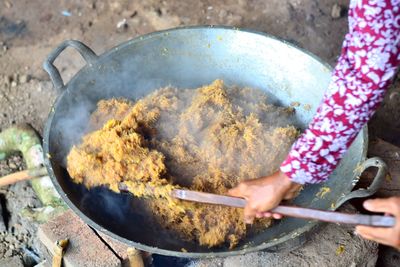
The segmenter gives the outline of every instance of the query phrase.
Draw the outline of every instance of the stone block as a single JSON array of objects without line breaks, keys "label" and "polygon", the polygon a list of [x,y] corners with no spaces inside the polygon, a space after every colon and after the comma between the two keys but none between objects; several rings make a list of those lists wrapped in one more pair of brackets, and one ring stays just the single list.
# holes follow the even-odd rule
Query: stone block
[{"label": "stone block", "polygon": [[96,234],[95,232],[76,215],[70,210],[40,226],[38,232],[38,237],[51,253],[54,251],[57,240],[68,239],[69,243],[63,258],[63,262],[65,267],[117,267],[121,266],[121,261]]}]

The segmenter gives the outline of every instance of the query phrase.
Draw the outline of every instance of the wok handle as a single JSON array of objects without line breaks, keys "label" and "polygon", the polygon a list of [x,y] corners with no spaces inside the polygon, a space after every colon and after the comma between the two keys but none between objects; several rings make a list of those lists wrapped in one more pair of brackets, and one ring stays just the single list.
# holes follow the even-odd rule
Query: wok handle
[{"label": "wok handle", "polygon": [[383,160],[378,157],[374,157],[368,159],[363,162],[358,171],[357,176],[360,176],[366,169],[370,167],[374,167],[378,168],[378,171],[372,182],[370,186],[365,189],[364,188],[353,191],[348,194],[341,197],[336,204],[336,207],[340,207],[343,204],[349,200],[356,198],[363,198],[368,197],[376,193],[383,183],[387,173],[387,165]]},{"label": "wok handle", "polygon": [[98,57],[91,49],[81,42],[76,40],[67,40],[62,43],[48,55],[47,59],[44,61],[43,66],[44,70],[48,73],[56,90],[60,90],[64,87],[64,83],[60,74],[57,68],[53,64],[55,60],[66,48],[71,47],[77,50],[88,64],[90,65],[94,63]]}]

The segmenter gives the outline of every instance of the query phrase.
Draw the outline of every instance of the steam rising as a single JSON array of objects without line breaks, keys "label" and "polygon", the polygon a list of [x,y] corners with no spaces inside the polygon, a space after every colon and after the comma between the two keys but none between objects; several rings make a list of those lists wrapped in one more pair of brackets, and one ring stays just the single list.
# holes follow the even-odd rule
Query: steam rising
[{"label": "steam rising", "polygon": [[[147,214],[158,218],[161,225],[176,232],[184,239],[197,240],[201,245],[216,246],[227,243],[233,248],[247,231],[240,210],[225,207],[200,205],[186,202],[178,202],[170,197],[171,184],[185,187],[195,190],[223,194],[243,180],[271,174],[279,165],[297,134],[297,130],[288,124],[292,113],[290,109],[281,108],[266,104],[266,96],[260,91],[247,88],[229,87],[228,89],[220,79],[210,84],[195,90],[168,87],[159,90],[134,103],[121,100],[100,101],[97,110],[93,113],[87,126],[88,131],[99,129],[87,135],[82,144],[72,149],[68,157],[68,170],[75,183],[83,183],[86,187],[107,186],[112,190],[118,192],[120,182],[126,184],[132,194],[138,197],[149,197]],[[154,191],[148,191],[147,186],[154,187]],[[223,218],[216,220],[216,213]],[[266,220],[262,224],[269,225],[270,221]]]}]

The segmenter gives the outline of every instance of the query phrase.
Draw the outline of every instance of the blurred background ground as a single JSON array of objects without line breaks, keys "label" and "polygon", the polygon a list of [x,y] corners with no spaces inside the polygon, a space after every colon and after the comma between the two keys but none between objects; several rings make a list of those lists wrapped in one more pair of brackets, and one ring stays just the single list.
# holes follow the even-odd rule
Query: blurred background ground
[{"label": "blurred background ground", "polygon": [[[340,51],[342,41],[347,29],[347,0],[221,0],[217,1],[195,0],[186,1],[172,0],[103,1],[53,0],[0,0],[0,130],[14,124],[29,123],[41,133],[48,113],[57,94],[53,89],[47,75],[42,69],[42,62],[52,49],[66,39],[77,39],[83,41],[98,54],[102,53],[119,44],[140,35],[155,31],[179,26],[205,24],[227,25],[263,31],[287,40],[310,51],[329,63],[333,65]],[[27,266],[40,255],[34,240],[35,225],[19,216],[17,211],[27,206],[34,208],[41,204],[36,199],[28,183],[20,183],[0,190],[0,200],[5,221],[5,230],[0,230],[0,259],[15,256],[23,259]],[[393,86],[385,99],[384,103],[370,124],[370,139],[380,138],[400,147],[400,82]],[[66,50],[59,58],[56,63],[66,82],[84,65],[83,61],[75,51]],[[23,164],[18,156],[0,163],[0,176],[23,168]],[[382,250],[379,266],[396,266],[391,264],[400,258],[398,252]]]}]

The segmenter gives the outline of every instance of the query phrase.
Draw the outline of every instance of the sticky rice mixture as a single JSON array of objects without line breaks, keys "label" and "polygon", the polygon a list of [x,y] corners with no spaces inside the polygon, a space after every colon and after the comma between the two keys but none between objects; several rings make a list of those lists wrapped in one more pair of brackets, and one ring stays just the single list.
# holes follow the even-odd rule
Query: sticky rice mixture
[{"label": "sticky rice mixture", "polygon": [[[196,89],[179,89],[171,87],[162,88],[135,102],[124,99],[113,99],[100,101],[90,120],[88,133],[82,138],[81,143],[72,148],[67,159],[67,169],[74,182],[83,184],[87,187],[105,186],[118,193],[122,182],[134,196],[146,198],[147,207],[163,227],[178,234],[183,239],[196,241],[202,245],[210,247],[228,245],[231,249],[245,236],[247,230],[243,218],[243,210],[234,208],[181,201],[171,198],[169,193],[175,188],[182,188],[213,193],[224,194],[241,181],[268,175],[277,170],[298,134],[298,130],[291,124],[293,109],[280,107],[268,103],[266,95],[261,91],[248,88],[228,87],[219,79],[210,84]],[[268,218],[257,221],[258,227],[267,227],[272,223]]]}]

